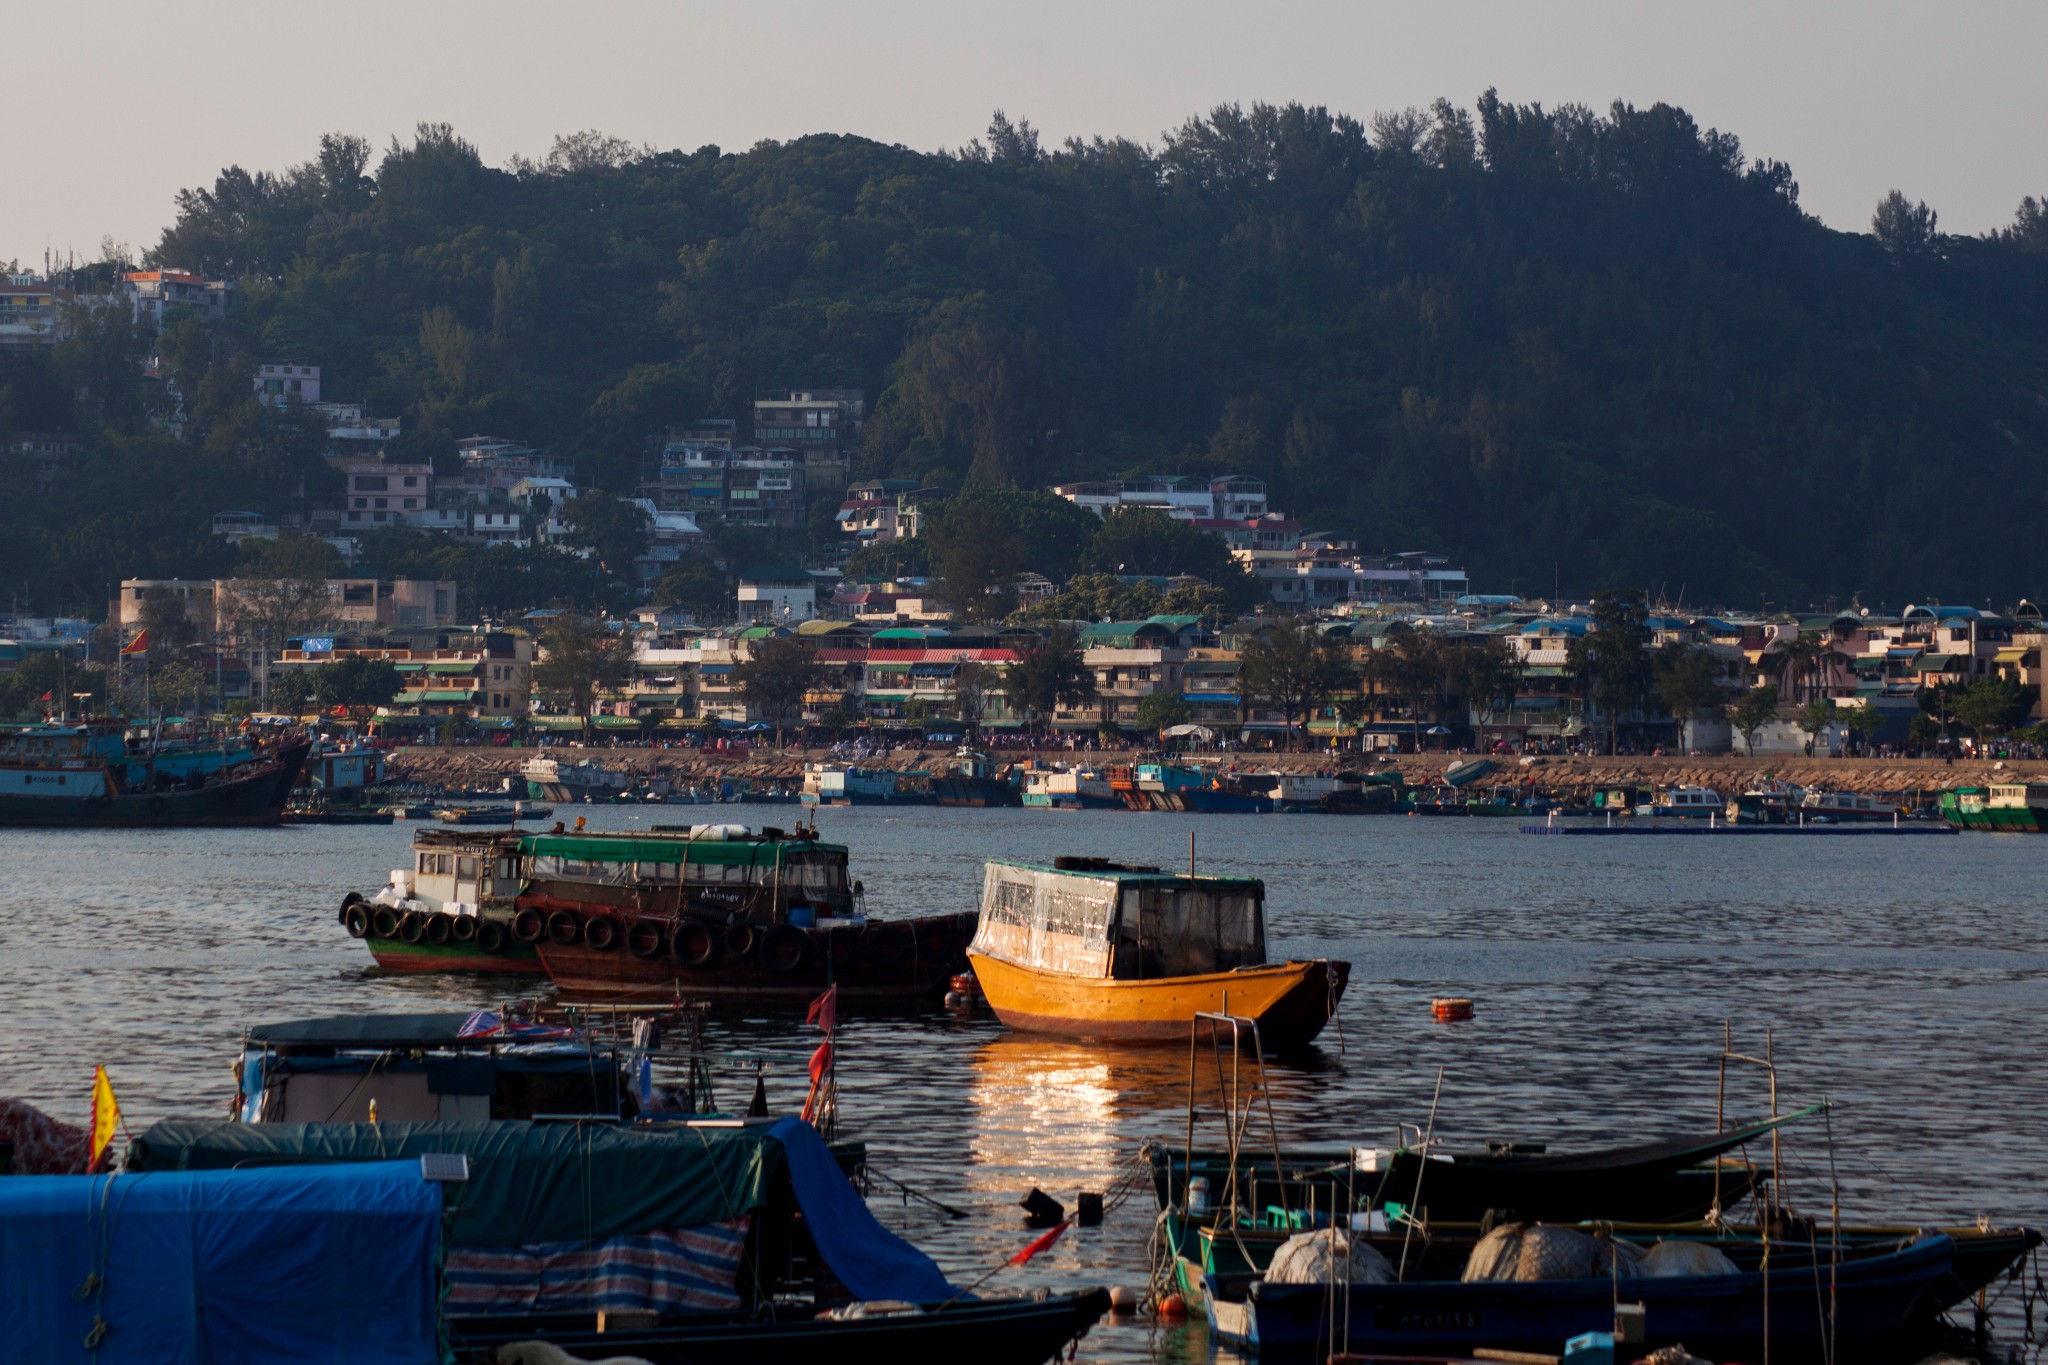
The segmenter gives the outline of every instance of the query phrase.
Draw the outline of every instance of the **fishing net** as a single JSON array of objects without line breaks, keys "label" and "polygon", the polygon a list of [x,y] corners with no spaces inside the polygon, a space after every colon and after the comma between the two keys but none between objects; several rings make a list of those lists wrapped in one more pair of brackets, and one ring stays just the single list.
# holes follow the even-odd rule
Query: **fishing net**
[{"label": "fishing net", "polygon": [[1275,1254],[1264,1277],[1270,1282],[1292,1284],[1381,1284],[1395,1282],[1395,1272],[1385,1256],[1367,1242],[1352,1240],[1343,1230],[1325,1229],[1297,1234],[1286,1241]]},{"label": "fishing net", "polygon": [[1659,1277],[1725,1275],[1738,1273],[1738,1267],[1718,1249],[1706,1243],[1679,1241],[1660,1241],[1645,1251],[1637,1273],[1645,1277]]},{"label": "fishing net", "polygon": [[1463,1282],[1490,1281],[1524,1282],[1638,1276],[1643,1251],[1629,1242],[1590,1235],[1578,1230],[1517,1221],[1488,1232],[1473,1248],[1462,1276]]}]

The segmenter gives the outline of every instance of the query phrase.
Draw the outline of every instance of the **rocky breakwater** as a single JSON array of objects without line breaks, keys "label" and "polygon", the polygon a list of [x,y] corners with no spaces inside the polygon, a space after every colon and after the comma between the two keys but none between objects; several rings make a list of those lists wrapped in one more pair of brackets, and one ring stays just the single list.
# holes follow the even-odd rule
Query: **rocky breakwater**
[{"label": "rocky breakwater", "polygon": [[[1676,756],[1543,757],[1525,764],[1516,756],[1497,758],[1495,769],[1467,790],[1534,787],[1557,795],[1584,792],[1606,784],[1692,785],[1734,795],[1771,781],[1872,794],[1933,792],[1953,787],[2007,781],[2048,781],[2048,760],[1958,761],[1952,764],[1937,759]],[[488,788],[519,772],[525,761],[541,753],[569,763],[585,759],[625,771],[682,782],[734,777],[781,781],[800,781],[806,762],[832,760],[830,751],[756,748],[746,751],[557,745],[546,749],[479,747],[414,747],[393,751],[389,761],[396,780],[452,788]],[[1460,756],[1437,754],[1375,756],[1354,754],[1238,752],[1220,755],[1186,755],[1188,761],[1225,764],[1241,769],[1300,773],[1400,769],[1410,785],[1433,786]],[[1053,751],[1001,751],[1003,762],[1089,763],[1097,766],[1136,762],[1148,756],[1137,751]],[[896,770],[929,769],[947,760],[949,751],[906,749],[862,759],[862,765]]]}]

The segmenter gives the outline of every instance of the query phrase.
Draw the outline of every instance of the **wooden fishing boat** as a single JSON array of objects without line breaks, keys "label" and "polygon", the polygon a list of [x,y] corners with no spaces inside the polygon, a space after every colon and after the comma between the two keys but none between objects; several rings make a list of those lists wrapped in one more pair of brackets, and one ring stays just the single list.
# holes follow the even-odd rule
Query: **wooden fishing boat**
[{"label": "wooden fishing boat", "polygon": [[833,984],[847,1000],[912,1001],[942,998],[953,975],[962,972],[976,917],[966,912],[880,921],[867,917],[847,876],[848,849],[817,840],[814,831],[718,824],[659,834],[541,834],[525,836],[512,930],[514,942],[534,948],[549,975],[562,990],[613,999],[749,997],[808,1001]]},{"label": "wooden fishing boat", "polygon": [[520,834],[511,830],[486,831],[428,827],[415,830],[411,844],[411,867],[394,869],[386,885],[369,897],[353,891],[344,897],[337,918],[351,936],[365,941],[378,967],[394,972],[459,971],[540,975],[545,970],[536,951],[513,938],[514,901],[522,887]]},{"label": "wooden fishing boat", "polygon": [[[1787,1258],[1731,1274],[1526,1281],[1424,1281],[1347,1285],[1254,1283],[1241,1305],[1217,1296],[1208,1302],[1212,1328],[1219,1337],[1269,1354],[1349,1352],[1438,1356],[1477,1350],[1552,1350],[1575,1335],[1612,1329],[1617,1301],[1642,1304],[1646,1351],[1673,1343],[1714,1354],[1754,1352],[1765,1344],[1790,1356],[1832,1341],[1837,1350],[1893,1344],[1934,1323],[1952,1276],[1957,1243],[1945,1234],[1934,1234],[1896,1243],[1844,1249],[1839,1258]],[[1846,1358],[1870,1358],[1853,1350]]]},{"label": "wooden fishing boat", "polygon": [[93,720],[0,727],[0,827],[129,828],[179,828],[277,825],[283,821],[285,808],[311,746],[304,737],[289,740],[267,754],[221,747],[165,756],[160,766],[153,753],[129,753],[120,721]]},{"label": "wooden fishing boat", "polygon": [[1553,1220],[1592,1218],[1651,1223],[1679,1222],[1706,1217],[1713,1208],[1730,1209],[1768,1177],[1768,1170],[1743,1161],[1716,1165],[1723,1156],[1763,1138],[1777,1128],[1819,1111],[1817,1107],[1718,1132],[1581,1152],[1550,1152],[1541,1144],[1495,1143],[1482,1150],[1351,1147],[1282,1148],[1278,1153],[1242,1148],[1234,1168],[1228,1153],[1200,1148],[1189,1154],[1157,1145],[1149,1151],[1155,1194],[1163,1210],[1182,1200],[1191,1179],[1206,1178],[1210,1190],[1220,1190],[1234,1177],[1249,1206],[1295,1209],[1344,1207],[1360,1210],[1390,1206],[1426,1214],[1431,1222],[1476,1222],[1484,1217]]},{"label": "wooden fishing boat", "polygon": [[987,863],[979,922],[968,956],[989,1005],[1010,1028],[1106,1041],[1185,1044],[1191,1022],[1199,1013],[1225,1013],[1256,1022],[1263,1047],[1279,1051],[1308,1044],[1327,1023],[1348,980],[1349,963],[1320,959],[1273,964],[1266,961],[1262,881],[1181,875],[1094,859],[1059,858],[1051,867],[1000,861]]},{"label": "wooden fishing boat", "polygon": [[813,1309],[766,1316],[736,1312],[663,1316],[646,1325],[597,1331],[591,1314],[524,1319],[508,1324],[474,1320],[454,1325],[451,1344],[457,1361],[495,1362],[497,1347],[518,1340],[544,1340],[584,1359],[625,1356],[659,1365],[755,1365],[763,1361],[828,1360],[837,1365],[897,1365],[909,1361],[970,1360],[977,1365],[1041,1365],[1055,1359],[1109,1311],[1109,1292],[1097,1289],[1024,1298],[1011,1297],[901,1306],[901,1310],[863,1317],[826,1320]]}]

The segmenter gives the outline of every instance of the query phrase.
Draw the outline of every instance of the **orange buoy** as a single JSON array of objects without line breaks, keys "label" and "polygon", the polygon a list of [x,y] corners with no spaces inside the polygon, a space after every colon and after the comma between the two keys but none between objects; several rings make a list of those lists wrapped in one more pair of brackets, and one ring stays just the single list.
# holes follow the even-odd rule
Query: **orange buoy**
[{"label": "orange buoy", "polygon": [[1186,1302],[1182,1295],[1175,1293],[1167,1296],[1159,1302],[1158,1311],[1159,1318],[1175,1320],[1184,1318],[1187,1313]]},{"label": "orange buoy", "polygon": [[1440,1021],[1458,1021],[1472,1019],[1474,1011],[1474,1002],[1471,998],[1456,997],[1452,998],[1438,998],[1433,1001],[1433,1017]]},{"label": "orange buoy", "polygon": [[978,990],[978,981],[972,972],[955,975],[950,980],[951,989],[955,992],[965,995],[973,993]]}]

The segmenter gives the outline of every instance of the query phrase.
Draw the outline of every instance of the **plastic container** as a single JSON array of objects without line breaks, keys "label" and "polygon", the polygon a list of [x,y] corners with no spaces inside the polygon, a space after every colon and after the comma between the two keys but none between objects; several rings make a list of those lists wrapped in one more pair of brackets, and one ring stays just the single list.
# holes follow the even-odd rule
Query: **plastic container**
[{"label": "plastic container", "polygon": [[1210,1211],[1210,1183],[1206,1177],[1198,1176],[1189,1182],[1186,1197],[1186,1212],[1193,1217],[1206,1216]]},{"label": "plastic container", "polygon": [[786,919],[790,925],[799,929],[810,930],[816,926],[817,916],[815,908],[807,905],[790,906]]}]

